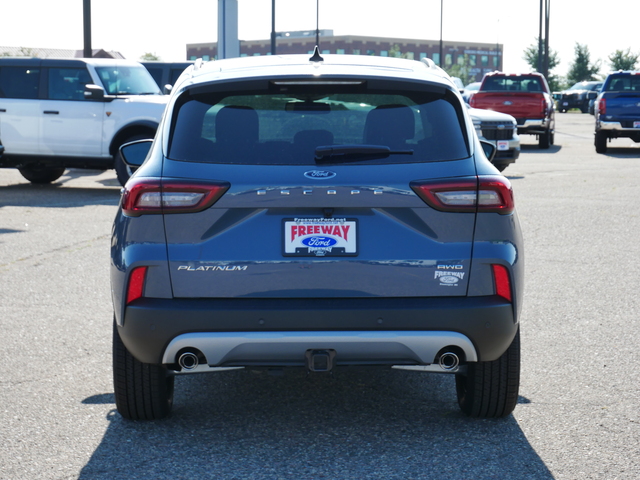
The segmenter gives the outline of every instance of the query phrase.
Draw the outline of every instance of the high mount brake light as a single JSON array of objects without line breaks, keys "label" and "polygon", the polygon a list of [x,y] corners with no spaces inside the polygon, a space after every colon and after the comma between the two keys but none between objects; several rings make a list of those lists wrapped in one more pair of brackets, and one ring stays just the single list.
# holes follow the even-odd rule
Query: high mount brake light
[{"label": "high mount brake light", "polygon": [[510,182],[505,177],[484,175],[476,177],[468,177],[453,181],[417,181],[411,182],[410,186],[419,197],[434,209],[442,211],[459,212],[469,212],[511,214],[515,207],[513,193]]},{"label": "high mount brake light", "polygon": [[161,180],[144,179],[134,179],[126,184],[122,196],[122,208],[124,213],[129,216],[139,216],[145,214],[193,213],[201,211],[213,205],[229,188],[229,184],[224,182],[209,183],[201,182],[192,182],[180,180]]}]

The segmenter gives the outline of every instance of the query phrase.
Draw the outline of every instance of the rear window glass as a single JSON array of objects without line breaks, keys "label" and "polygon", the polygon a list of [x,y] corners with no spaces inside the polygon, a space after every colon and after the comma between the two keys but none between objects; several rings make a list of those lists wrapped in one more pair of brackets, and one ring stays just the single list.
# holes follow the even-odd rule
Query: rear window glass
[{"label": "rear window glass", "polygon": [[0,98],[37,99],[39,94],[40,69],[31,67],[0,67]]},{"label": "rear window glass", "polygon": [[[174,114],[168,155],[171,159],[184,161],[229,164],[285,165],[316,164],[316,147],[347,146],[348,154],[335,157],[335,163],[354,161],[361,163],[410,163],[461,159],[469,156],[460,115],[444,95],[431,93],[395,94],[376,92],[323,92],[316,89],[313,94],[298,93],[264,92],[253,94],[185,94],[178,100]],[[387,146],[392,154],[365,154],[363,145]],[[332,163],[334,159],[333,155],[322,158],[322,163]]]},{"label": "rear window glass", "polygon": [[610,78],[606,86],[605,91],[640,92],[640,75],[618,75]]},{"label": "rear window glass", "polygon": [[489,91],[499,91],[542,92],[543,88],[539,78],[535,76],[526,76],[495,76],[486,78],[482,87],[482,90]]}]

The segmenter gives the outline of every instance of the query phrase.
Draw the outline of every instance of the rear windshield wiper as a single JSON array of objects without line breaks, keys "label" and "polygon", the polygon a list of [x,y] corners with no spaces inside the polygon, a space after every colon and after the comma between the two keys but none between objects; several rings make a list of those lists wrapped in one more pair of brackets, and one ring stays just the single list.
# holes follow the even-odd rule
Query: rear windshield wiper
[{"label": "rear windshield wiper", "polygon": [[361,145],[356,144],[352,145],[341,145],[319,146],[315,148],[315,157],[316,163],[355,162],[381,158],[385,158],[391,155],[413,155],[414,150],[392,150],[389,146],[375,145]]}]

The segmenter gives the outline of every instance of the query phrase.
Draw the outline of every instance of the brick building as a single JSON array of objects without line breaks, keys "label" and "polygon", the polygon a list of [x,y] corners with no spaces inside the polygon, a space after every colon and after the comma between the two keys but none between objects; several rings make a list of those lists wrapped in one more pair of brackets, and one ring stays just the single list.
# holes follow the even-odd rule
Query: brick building
[{"label": "brick building", "polygon": [[[334,36],[332,30],[320,30],[320,50],[322,54],[330,54],[394,56],[402,55],[406,58],[418,60],[427,57],[440,65],[440,40],[427,40],[346,35],[342,36]],[[455,64],[467,65],[470,77],[480,80],[485,73],[502,69],[502,58],[503,48],[502,44],[443,41],[443,67],[448,68]],[[307,31],[278,33],[276,37],[276,54],[312,54],[316,41],[315,30]],[[187,59],[192,60],[199,58],[206,60],[217,59],[217,42],[187,44]],[[240,40],[240,56],[269,55],[271,50],[270,40],[260,40],[246,41]]]}]

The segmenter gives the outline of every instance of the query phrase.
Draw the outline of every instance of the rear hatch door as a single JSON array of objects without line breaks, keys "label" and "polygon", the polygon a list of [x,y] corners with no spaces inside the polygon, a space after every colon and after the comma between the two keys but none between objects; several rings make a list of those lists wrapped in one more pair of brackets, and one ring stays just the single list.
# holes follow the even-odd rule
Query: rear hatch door
[{"label": "rear hatch door", "polygon": [[441,212],[430,207],[411,190],[410,182],[476,178],[475,163],[469,152],[466,115],[457,94],[440,84],[369,78],[307,76],[274,81],[216,83],[184,92],[176,102],[172,133],[162,175],[166,179],[193,179],[229,183],[229,189],[215,204],[201,212],[164,215],[174,296],[194,298],[273,297],[461,296],[466,294],[475,218],[475,213]]},{"label": "rear hatch door", "polygon": [[[437,211],[424,203],[409,187],[409,181],[424,179],[452,180],[474,176],[473,162],[468,159],[454,162],[425,164],[363,166],[349,165],[313,168],[302,166],[245,166],[191,164],[190,168],[197,178],[229,182],[232,186],[216,204],[202,212],[164,215],[172,285],[175,297],[190,298],[274,297],[461,296],[466,294],[475,221],[475,213],[454,213]],[[184,164],[168,160],[165,167],[165,176],[178,177],[184,170]]]}]

